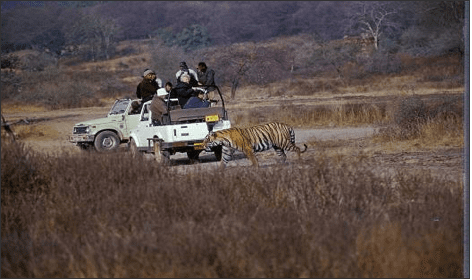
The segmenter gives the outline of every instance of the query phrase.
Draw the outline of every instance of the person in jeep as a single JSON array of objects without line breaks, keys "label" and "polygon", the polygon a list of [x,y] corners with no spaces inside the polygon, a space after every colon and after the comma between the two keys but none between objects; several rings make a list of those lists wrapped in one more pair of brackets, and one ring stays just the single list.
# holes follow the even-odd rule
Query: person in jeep
[{"label": "person in jeep", "polygon": [[[192,96],[196,96],[198,95],[197,91],[194,90],[190,84],[190,76],[187,74],[183,74],[181,77],[182,81],[178,81],[174,89],[175,97],[177,97],[181,108],[185,105]],[[172,95],[171,98],[173,97]]]},{"label": "person in jeep", "polygon": [[152,99],[152,97],[156,94],[159,87],[158,83],[156,81],[156,75],[154,71],[149,69],[146,69],[143,74],[143,80],[138,84],[136,92],[137,98],[141,99],[141,103],[144,103]]},{"label": "person in jeep", "polygon": [[190,79],[190,81],[189,82],[192,87],[194,87],[198,86],[198,76],[195,70],[191,69],[190,70],[186,63],[187,62],[181,62],[180,65],[180,69],[176,74],[177,83],[178,82],[182,82],[182,76],[185,74],[189,75]]},{"label": "person in jeep", "polygon": [[152,99],[155,94],[156,94],[158,89],[160,88],[156,79],[156,75],[154,71],[146,68],[143,74],[143,79],[138,85],[136,90],[136,94],[137,98],[141,99],[141,102],[135,101],[131,104],[132,108],[131,114],[135,114],[139,113],[143,104],[148,101]]}]

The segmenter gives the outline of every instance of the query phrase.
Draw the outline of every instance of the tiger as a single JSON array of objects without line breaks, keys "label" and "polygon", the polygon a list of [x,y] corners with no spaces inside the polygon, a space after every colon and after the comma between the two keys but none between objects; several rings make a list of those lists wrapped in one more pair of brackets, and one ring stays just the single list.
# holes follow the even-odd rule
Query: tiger
[{"label": "tiger", "polygon": [[236,149],[244,153],[248,159],[252,162],[253,166],[258,167],[259,165],[254,153],[268,150],[273,148],[284,163],[286,158],[285,150],[297,152],[299,159],[301,154],[307,150],[307,146],[304,144],[305,148],[303,151],[295,145],[295,134],[293,128],[285,124],[277,122],[271,123],[245,128],[232,128],[211,132],[206,136],[203,142],[204,149],[208,151],[218,146],[222,146],[222,155],[221,166],[225,167],[232,158],[233,149]]}]

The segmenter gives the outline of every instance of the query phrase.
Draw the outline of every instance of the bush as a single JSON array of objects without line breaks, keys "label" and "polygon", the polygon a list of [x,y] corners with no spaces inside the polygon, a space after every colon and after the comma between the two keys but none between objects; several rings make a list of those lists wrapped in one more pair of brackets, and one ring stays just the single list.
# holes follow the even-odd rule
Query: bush
[{"label": "bush", "polygon": [[381,51],[377,51],[368,59],[364,66],[366,71],[372,73],[381,73],[385,74],[398,73],[402,71],[402,65],[401,60],[398,54],[392,54],[387,52]]},{"label": "bush", "polygon": [[50,54],[48,54],[43,52],[41,53],[35,54],[31,54],[27,55],[21,59],[22,70],[31,71],[33,72],[38,71],[42,71],[51,66],[56,66],[57,64],[57,58]]},{"label": "bush", "polygon": [[399,126],[402,132],[405,137],[416,134],[419,130],[422,124],[424,124],[427,118],[427,113],[425,104],[421,98],[417,96],[411,96],[401,100],[394,114],[394,118],[395,124]]},{"label": "bush", "polygon": [[23,143],[19,142],[2,141],[5,139],[2,139],[1,144],[1,187],[2,199],[7,198],[4,196],[16,195],[20,193],[31,192],[44,191],[50,182],[48,177],[43,173],[42,168],[44,167],[42,158],[38,157],[31,149],[25,147]]}]

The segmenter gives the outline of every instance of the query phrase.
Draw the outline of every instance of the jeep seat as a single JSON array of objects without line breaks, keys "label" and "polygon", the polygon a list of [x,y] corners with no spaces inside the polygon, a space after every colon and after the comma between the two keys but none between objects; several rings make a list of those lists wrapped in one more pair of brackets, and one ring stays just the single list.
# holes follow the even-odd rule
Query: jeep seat
[{"label": "jeep seat", "polygon": [[178,123],[197,122],[204,122],[206,116],[213,115],[218,115],[220,119],[225,118],[225,111],[223,107],[210,107],[208,108],[201,108],[181,109],[173,110],[169,112],[170,119],[172,124]]}]

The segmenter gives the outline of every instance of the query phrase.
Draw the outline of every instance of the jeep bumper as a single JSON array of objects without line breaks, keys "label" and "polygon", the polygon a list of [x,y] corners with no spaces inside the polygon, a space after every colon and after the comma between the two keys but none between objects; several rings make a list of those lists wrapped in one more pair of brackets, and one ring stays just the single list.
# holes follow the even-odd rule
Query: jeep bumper
[{"label": "jeep bumper", "polygon": [[[161,150],[172,150],[176,152],[184,152],[190,150],[204,150],[203,143],[203,141],[200,141],[196,140],[195,141],[191,141],[169,142],[163,142],[161,145]],[[152,150],[153,148],[155,138],[148,138],[148,150]]]},{"label": "jeep bumper", "polygon": [[68,140],[73,143],[88,142],[93,142],[94,140],[94,135],[71,135]]}]

